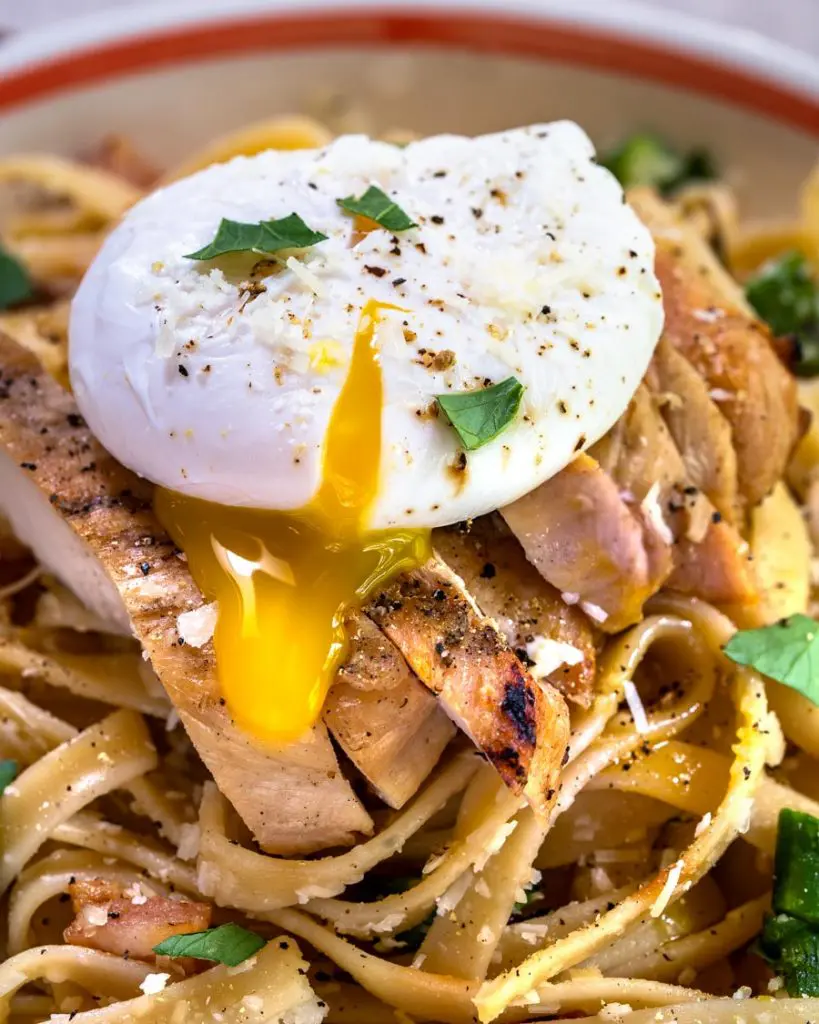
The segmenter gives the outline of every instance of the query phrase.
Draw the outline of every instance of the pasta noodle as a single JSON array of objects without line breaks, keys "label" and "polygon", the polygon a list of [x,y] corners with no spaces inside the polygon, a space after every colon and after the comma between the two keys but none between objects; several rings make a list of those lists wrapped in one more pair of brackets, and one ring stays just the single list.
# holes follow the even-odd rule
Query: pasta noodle
[{"label": "pasta noodle", "polygon": [[[819,753],[819,711],[804,696],[727,660],[722,649],[735,631],[732,610],[663,590],[650,602],[642,622],[613,638],[600,636],[595,686],[587,707],[574,706],[567,755],[545,820],[537,817],[463,738],[451,742],[436,768],[404,805],[394,811],[369,791],[362,797],[376,830],[344,851],[335,846],[298,859],[261,852],[187,740],[169,701],[133,639],[115,636],[6,534],[0,537],[0,753],[22,770],[0,797],[0,890],[8,892],[0,982],[0,1021],[108,1024],[207,1022],[293,1024],[381,1024],[384,1020],[463,1023],[551,1018],[612,1024],[800,1022],[819,1016],[819,1001],[765,991],[768,974],[740,963],[770,908],[770,868],[780,811],[787,806],[819,817],[819,802],[796,786]],[[114,223],[144,192],[145,165],[121,145],[116,170],[50,156],[28,155],[0,159],[0,183],[23,183],[34,198],[10,218],[2,239],[41,289],[31,304],[0,315],[0,330],[29,351],[66,386],[68,296]],[[763,624],[815,608],[811,567],[819,531],[802,513],[819,495],[819,430],[815,421],[795,452],[787,477],[750,514],[747,538],[762,596],[757,612]],[[239,922],[267,941],[236,967],[91,948],[109,919],[83,907],[82,893],[98,886],[108,908],[131,893],[132,906],[201,907],[218,922]],[[770,257],[795,247],[819,264],[819,169],[805,187],[799,221],[757,225],[741,222],[732,193],[723,184],[691,185],[676,194],[676,210],[703,236],[713,241],[740,280]],[[265,120],[224,136],[156,178],[159,185],[244,153],[322,146],[332,137],[326,127],[305,117]],[[720,879],[720,860],[739,845],[760,857],[760,884],[750,899],[734,900]],[[90,946],[63,941],[70,900],[77,920],[92,921]],[[803,404],[819,409],[819,390],[801,384]],[[737,982],[755,969],[754,996]]]}]

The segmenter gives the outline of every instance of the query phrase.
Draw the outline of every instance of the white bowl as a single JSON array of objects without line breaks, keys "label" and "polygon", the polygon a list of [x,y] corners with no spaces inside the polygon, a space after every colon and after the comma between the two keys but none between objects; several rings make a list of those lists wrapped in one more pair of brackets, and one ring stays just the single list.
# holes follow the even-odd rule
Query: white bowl
[{"label": "white bowl", "polygon": [[476,133],[516,124],[567,117],[580,121],[603,146],[640,126],[657,129],[677,143],[711,147],[751,214],[783,214],[793,209],[800,184],[816,158],[819,133],[819,63],[749,33],[707,25],[677,14],[612,1],[605,5],[577,0],[417,0],[413,2],[317,0],[191,0],[182,7],[161,3],[64,23],[13,39],[0,47],[0,152],[41,150],[72,153],[88,148],[108,132],[123,132],[160,165],[172,163],[216,134],[245,122],[280,112],[323,112],[342,127],[375,131],[398,126],[422,133],[449,131]]}]

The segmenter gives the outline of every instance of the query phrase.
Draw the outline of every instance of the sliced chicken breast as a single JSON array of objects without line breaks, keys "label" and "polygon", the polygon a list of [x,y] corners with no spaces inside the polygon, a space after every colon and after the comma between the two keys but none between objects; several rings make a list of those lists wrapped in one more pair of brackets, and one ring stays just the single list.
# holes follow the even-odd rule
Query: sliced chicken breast
[{"label": "sliced chicken breast", "polygon": [[366,615],[360,614],[350,624],[350,650],[326,699],[323,717],[334,738],[384,802],[399,809],[413,796],[437,762],[456,729],[434,696],[417,678],[396,646]]},{"label": "sliced chicken breast", "polygon": [[522,547],[498,514],[482,517],[471,523],[434,531],[433,544],[438,555],[463,581],[483,613],[493,620],[534,677],[546,679],[567,698],[587,707],[593,694],[596,669],[595,631],[589,619],[579,607],[566,604],[556,589],[548,583],[528,561]]},{"label": "sliced chicken breast", "polygon": [[218,688],[212,642],[199,648],[179,644],[178,615],[201,606],[203,600],[183,561],[153,515],[150,486],[117,464],[93,438],[68,394],[17,344],[0,334],[0,405],[0,509],[38,558],[97,614],[123,632],[133,631],[176,708],[185,727],[221,791],[230,800],[264,849],[282,855],[353,843],[356,832],[370,833],[373,823],[343,775],[325,727],[320,723],[301,742],[276,750],[239,730],[228,715]]},{"label": "sliced chicken breast", "polygon": [[629,200],[654,237],[656,248],[655,268],[662,287],[665,316],[664,336],[689,362],[706,382],[712,397],[731,426],[733,446],[736,452],[739,491],[751,508],[764,498],[782,477],[800,431],[796,381],[777,358],[768,328],[755,317],[736,281],[728,274],[704,239],[650,190],[636,189],[629,193]]},{"label": "sliced chicken breast", "polygon": [[[157,960],[153,948],[169,937],[206,930],[211,924],[212,909],[210,905],[190,900],[143,894],[136,885],[133,892],[123,890],[120,886],[102,879],[76,880],[69,887],[69,893],[76,916],[63,933],[67,943],[105,951],[116,955],[151,962]],[[185,966],[194,966],[196,961],[184,957]]]},{"label": "sliced chicken breast", "polygon": [[525,797],[538,815],[544,816],[554,795],[558,774],[567,750],[569,724],[567,708],[561,695],[548,683],[537,684],[522,665],[497,627],[479,611],[460,579],[436,556],[418,569],[402,574],[377,593],[364,609],[398,647],[420,680],[437,695],[445,710],[487,756],[511,790]]},{"label": "sliced chicken breast", "polygon": [[607,632],[616,632],[640,619],[644,602],[658,590],[673,569],[670,545],[654,527],[648,526],[625,501],[617,484],[589,454],[581,454],[559,474],[502,511],[503,517],[521,544],[529,560],[549,582],[561,592],[564,599],[577,603]]}]

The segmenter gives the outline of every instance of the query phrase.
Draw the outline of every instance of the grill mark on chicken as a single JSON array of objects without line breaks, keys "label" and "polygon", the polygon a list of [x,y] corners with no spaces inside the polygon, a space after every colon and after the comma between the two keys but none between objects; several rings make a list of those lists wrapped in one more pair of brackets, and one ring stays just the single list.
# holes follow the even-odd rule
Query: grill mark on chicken
[{"label": "grill mark on chicken", "polygon": [[422,567],[406,573],[387,584],[364,609],[396,645],[421,681],[438,695],[444,709],[486,755],[512,791],[524,795],[538,815],[545,816],[568,740],[568,712],[561,695],[548,683],[535,684],[495,625],[482,615],[460,579],[436,556]]},{"label": "grill mark on chicken", "polygon": [[534,720],[534,706],[535,702],[534,693],[521,674],[520,679],[514,682],[506,682],[504,696],[501,706],[501,710],[513,724],[521,741],[531,746],[535,745],[537,739]]},{"label": "grill mark on chicken", "polygon": [[532,666],[526,647],[540,637],[566,644],[581,652],[582,660],[577,664],[559,666],[544,677],[568,699],[587,707],[591,700],[596,674],[595,632],[589,620],[579,607],[567,605],[555,588],[548,583],[528,560],[522,547],[498,514],[491,514],[466,524],[435,530],[433,534],[433,545],[438,555],[465,583],[467,590],[483,613],[493,621],[505,636],[518,657],[527,668]]}]

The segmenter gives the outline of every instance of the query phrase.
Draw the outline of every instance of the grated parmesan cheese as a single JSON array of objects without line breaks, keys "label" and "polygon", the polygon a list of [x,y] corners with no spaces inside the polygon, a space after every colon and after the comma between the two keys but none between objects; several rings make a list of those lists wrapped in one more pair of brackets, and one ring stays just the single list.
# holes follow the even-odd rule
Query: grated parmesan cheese
[{"label": "grated parmesan cheese", "polygon": [[109,903],[103,906],[97,905],[91,905],[87,906],[82,909],[82,915],[85,921],[89,926],[96,927],[101,927],[107,924],[108,920],[108,911]]},{"label": "grated parmesan cheese", "polygon": [[487,883],[483,877],[479,877],[476,882],[474,888],[477,894],[484,898],[491,898],[491,892]]},{"label": "grated parmesan cheese", "polygon": [[513,820],[505,823],[500,827],[476,860],[473,866],[475,874],[480,874],[483,870],[490,858],[500,851],[506,840],[517,827],[517,821]]},{"label": "grated parmesan cheese", "polygon": [[129,898],[132,905],[142,905],[146,903],[149,897],[143,892],[140,882],[136,882],[132,885],[123,890],[123,895],[127,898]]},{"label": "grated parmesan cheese", "polygon": [[638,733],[643,734],[648,733],[649,725],[644,706],[634,683],[630,680],[624,681],[624,696]]},{"label": "grated parmesan cheese", "polygon": [[695,829],[694,835],[697,837],[703,833],[710,825],[712,818],[711,812],[707,812],[699,821]]},{"label": "grated parmesan cheese", "polygon": [[598,1016],[605,1020],[616,1020],[632,1012],[632,1005],[625,1003],[612,1002],[603,1006],[598,1012]]},{"label": "grated parmesan cheese", "polygon": [[740,834],[746,834],[750,828],[754,804],[754,796],[750,796],[740,803],[737,818],[737,829]]},{"label": "grated parmesan cheese", "polygon": [[318,886],[308,886],[302,889],[296,890],[296,894],[299,904],[304,904],[315,898],[330,898],[338,894],[338,888],[329,888]]},{"label": "grated parmesan cheese", "polygon": [[386,915],[379,923],[371,925],[371,930],[375,933],[394,933],[404,923],[405,915],[402,911],[394,914]]},{"label": "grated parmesan cheese", "polygon": [[322,297],[324,294],[324,289],[320,280],[317,275],[304,264],[291,255],[286,261],[287,268],[291,270],[316,296]]},{"label": "grated parmesan cheese", "polygon": [[532,663],[529,667],[531,675],[537,680],[547,677],[563,665],[573,666],[584,662],[584,652],[570,644],[552,639],[542,635],[538,635],[525,646],[526,654]]},{"label": "grated parmesan cheese", "polygon": [[180,828],[180,838],[178,846],[178,855],[182,860],[189,861],[195,860],[199,851],[201,833],[199,825],[195,823],[185,823]]},{"label": "grated parmesan cheese", "polygon": [[146,976],[139,987],[145,995],[154,995],[162,992],[165,988],[170,977],[170,973],[151,973]]},{"label": "grated parmesan cheese", "polygon": [[581,601],[580,606],[586,615],[594,621],[598,623],[603,623],[609,618],[608,613],[600,606],[591,602],[585,601]]},{"label": "grated parmesan cheese", "polygon": [[692,310],[691,314],[693,318],[705,323],[713,323],[720,319],[725,315],[723,310],[713,307],[706,309],[696,309]]},{"label": "grated parmesan cheese", "polygon": [[678,860],[670,868],[664,885],[661,891],[650,910],[651,917],[656,918],[660,917],[663,913],[671,900],[678,883],[684,865],[682,860]]},{"label": "grated parmesan cheese", "polygon": [[443,916],[447,913],[455,909],[471,885],[474,876],[471,870],[466,870],[436,901],[436,912],[437,916]]},{"label": "grated parmesan cheese", "polygon": [[660,488],[660,482],[655,480],[641,503],[640,508],[646,520],[660,538],[667,544],[672,544],[675,539],[665,519],[659,502]]},{"label": "grated parmesan cheese", "polygon": [[190,611],[184,612],[177,617],[177,631],[185,644],[197,648],[204,646],[212,637],[216,626],[218,613],[218,606],[216,602],[210,602]]}]

